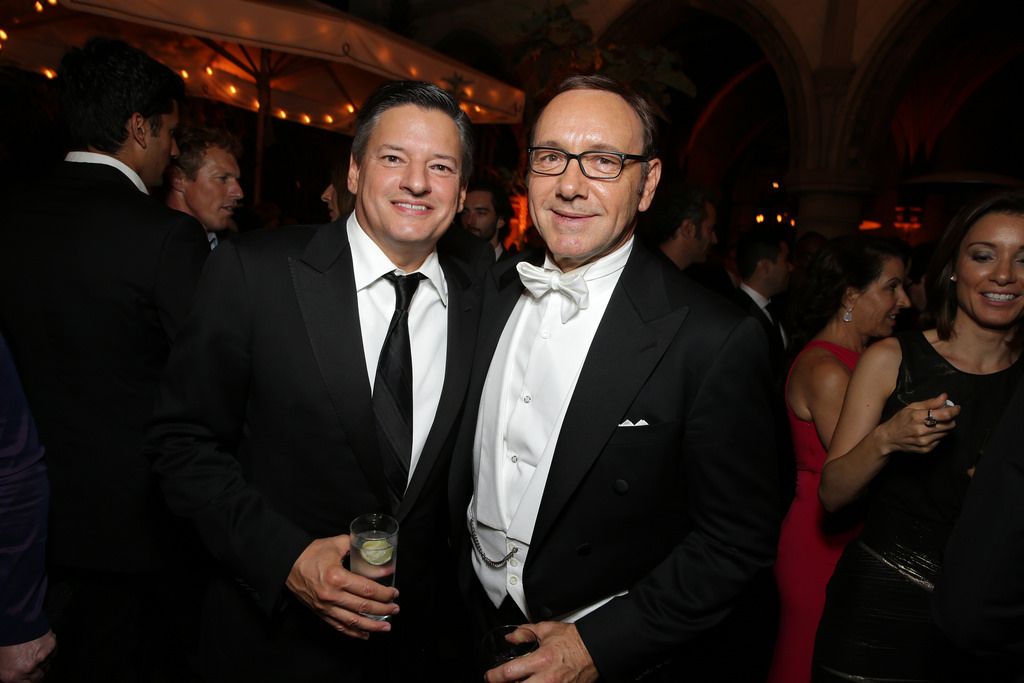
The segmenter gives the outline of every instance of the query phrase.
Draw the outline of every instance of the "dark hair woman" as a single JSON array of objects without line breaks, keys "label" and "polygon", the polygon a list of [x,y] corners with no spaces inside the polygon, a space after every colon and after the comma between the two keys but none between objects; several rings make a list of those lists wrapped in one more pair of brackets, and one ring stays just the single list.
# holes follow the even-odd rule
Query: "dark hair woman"
[{"label": "dark hair woman", "polygon": [[958,516],[975,467],[984,467],[986,441],[1021,376],[1021,326],[1024,319],[1024,192],[1001,194],[962,211],[948,227],[934,254],[929,278],[929,306],[935,317],[936,329],[903,333],[868,349],[853,374],[822,476],[820,495],[825,508],[836,511],[864,495],[866,504],[865,527],[859,539],[847,547],[830,582],[815,649],[815,681],[971,681],[970,664],[957,660],[930,620],[929,599],[948,535]]},{"label": "dark hair woman", "polygon": [[809,683],[814,639],[825,598],[825,587],[847,542],[859,532],[858,522],[828,519],[817,495],[822,466],[841,409],[846,388],[858,358],[871,339],[891,335],[898,310],[910,305],[902,287],[904,268],[901,252],[895,244],[875,238],[852,236],[831,240],[817,254],[792,298],[793,342],[802,348],[791,367],[785,395],[797,466],[796,495],[782,526],[775,571],[780,597],[779,631],[768,683]]}]

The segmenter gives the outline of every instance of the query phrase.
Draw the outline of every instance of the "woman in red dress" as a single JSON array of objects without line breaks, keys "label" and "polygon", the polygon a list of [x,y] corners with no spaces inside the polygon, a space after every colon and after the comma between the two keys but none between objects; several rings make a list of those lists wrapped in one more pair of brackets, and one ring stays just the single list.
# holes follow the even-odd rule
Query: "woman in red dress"
[{"label": "woman in red dress", "polygon": [[768,683],[810,683],[815,634],[823,609],[826,586],[845,545],[859,533],[858,515],[829,516],[817,498],[821,471],[843,403],[845,391],[856,362],[870,339],[892,335],[898,312],[910,304],[904,289],[904,254],[894,243],[874,238],[851,236],[833,239],[820,250],[792,301],[794,348],[802,348],[790,369],[785,395],[796,459],[797,477],[795,498],[782,524],[775,571],[780,597],[780,622]]}]

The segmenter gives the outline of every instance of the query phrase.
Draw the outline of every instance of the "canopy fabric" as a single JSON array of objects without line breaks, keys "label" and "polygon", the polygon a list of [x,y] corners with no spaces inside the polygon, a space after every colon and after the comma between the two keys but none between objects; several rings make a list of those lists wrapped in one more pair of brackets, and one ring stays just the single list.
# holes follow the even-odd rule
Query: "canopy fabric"
[{"label": "canopy fabric", "polygon": [[61,0],[61,7],[48,7],[35,17],[27,0],[0,0],[0,22],[28,15],[23,21],[0,24],[8,33],[0,58],[31,70],[55,69],[60,56],[70,45],[81,45],[90,35],[106,35],[126,39],[185,76],[189,94],[218,100],[269,115],[350,134],[358,108],[372,90],[386,80],[407,79],[431,81],[455,93],[474,123],[515,123],[521,120],[524,96],[521,91],[416,43],[311,0]]}]

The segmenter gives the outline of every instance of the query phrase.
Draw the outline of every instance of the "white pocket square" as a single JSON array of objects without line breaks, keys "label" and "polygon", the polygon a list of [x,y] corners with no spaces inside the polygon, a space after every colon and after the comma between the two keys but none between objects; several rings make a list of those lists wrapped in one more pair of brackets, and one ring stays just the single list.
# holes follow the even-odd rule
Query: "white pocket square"
[{"label": "white pocket square", "polygon": [[648,426],[647,420],[641,419],[634,422],[628,419],[617,426],[619,427],[635,427]]}]

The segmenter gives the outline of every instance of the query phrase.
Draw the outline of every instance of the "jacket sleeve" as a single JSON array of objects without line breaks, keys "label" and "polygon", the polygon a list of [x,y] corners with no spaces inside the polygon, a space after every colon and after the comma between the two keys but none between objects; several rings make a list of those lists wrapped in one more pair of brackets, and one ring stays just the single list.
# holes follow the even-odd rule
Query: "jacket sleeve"
[{"label": "jacket sleeve", "polygon": [[271,507],[260,492],[247,482],[237,455],[243,439],[251,378],[251,317],[258,314],[250,300],[244,265],[238,249],[229,241],[212,253],[198,285],[192,312],[176,339],[156,401],[155,413],[147,436],[146,450],[171,511],[192,520],[210,552],[230,570],[244,588],[249,589],[267,614],[276,608],[293,562],[314,538]]}]

